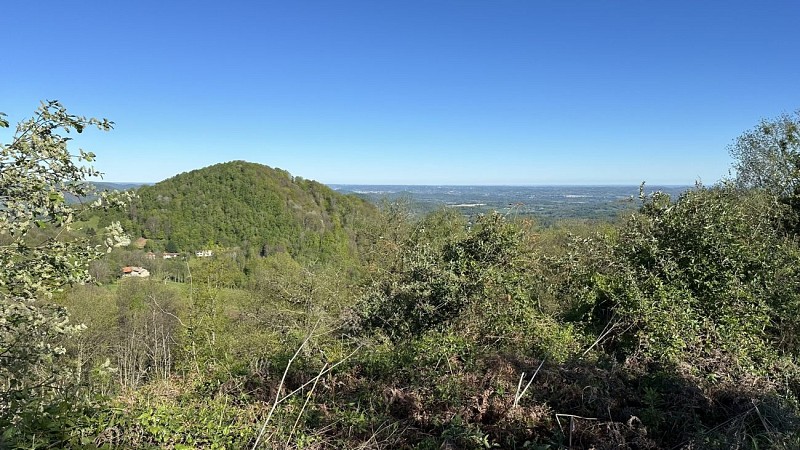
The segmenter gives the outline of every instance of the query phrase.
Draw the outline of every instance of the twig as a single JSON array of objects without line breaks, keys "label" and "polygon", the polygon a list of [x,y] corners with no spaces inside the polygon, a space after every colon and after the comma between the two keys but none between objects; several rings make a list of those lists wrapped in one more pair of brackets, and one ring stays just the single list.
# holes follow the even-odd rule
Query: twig
[{"label": "twig", "polygon": [[265,430],[267,425],[271,418],[277,406],[282,400],[286,398],[280,399],[280,393],[291,365],[312,336],[315,329],[319,322],[319,320],[310,331],[304,340],[293,355],[288,362],[276,392],[275,399],[266,419],[265,420],[261,428],[254,444],[252,450],[256,449]]},{"label": "twig", "polygon": [[189,327],[176,315],[170,312],[165,310],[164,308],[160,306],[156,299],[154,294],[151,294],[150,297],[151,301],[156,305],[161,312],[170,316],[177,320],[182,327],[187,328]]},{"label": "twig", "polygon": [[559,417],[567,417],[586,420],[598,420],[597,418],[593,418],[574,415],[570,414],[558,413],[556,414],[555,414],[557,421],[562,432],[563,432],[563,428],[560,422]]},{"label": "twig", "polygon": [[546,359],[543,359],[540,364],[531,378],[528,382],[524,389],[520,392],[524,378],[526,372],[522,372],[515,395],[514,399],[513,406],[516,407],[521,399],[527,391],[530,386],[544,363]]},{"label": "twig", "polygon": [[756,404],[756,403],[755,399],[751,399],[751,401],[756,412],[764,427],[766,432],[769,433],[771,432],[771,425],[761,413]]},{"label": "twig", "polygon": [[[388,421],[385,421],[378,426],[377,429],[373,429],[372,433],[368,439],[360,444],[357,448],[360,449],[381,448],[380,445],[381,441],[378,441],[377,436],[384,430],[396,425],[396,423],[392,423]],[[394,435],[398,433],[397,426],[387,437],[383,439],[383,443],[387,441]],[[371,447],[369,446],[372,441],[375,441],[376,447]]]},{"label": "twig", "polygon": [[598,344],[619,325],[619,320],[612,325],[610,321],[609,323],[598,338],[586,349],[582,355],[583,358],[590,352],[592,348]]},{"label": "twig", "polygon": [[[327,368],[322,374],[322,376],[332,371],[336,367],[346,361],[362,347],[360,344],[356,349],[346,356],[341,360]],[[315,380],[310,380],[293,391],[278,400],[278,404],[284,401],[310,384]]]},{"label": "twig", "polygon": [[555,416],[558,423],[562,434],[564,431],[559,418],[562,417],[569,417],[570,419],[569,445],[569,448],[572,448],[572,439],[573,433],[575,429],[575,425],[574,420],[576,419],[591,420],[598,420],[597,418],[593,418],[580,416],[569,414],[558,414],[558,412]]},{"label": "twig", "polygon": [[297,416],[292,429],[286,442],[286,448],[288,448],[292,437],[297,427],[301,417],[311,398],[317,384],[324,372],[327,367],[328,363],[326,362],[321,370],[315,378],[313,385],[311,389],[307,394],[306,399],[300,411]]},{"label": "twig", "polygon": [[[699,433],[702,436],[706,435],[717,430],[730,423],[743,418],[757,409],[754,404],[754,408],[750,409],[739,414],[709,429]],[[670,449],[670,450],[674,450],[680,448],[685,444],[690,442],[690,440],[685,440],[680,443]]]}]

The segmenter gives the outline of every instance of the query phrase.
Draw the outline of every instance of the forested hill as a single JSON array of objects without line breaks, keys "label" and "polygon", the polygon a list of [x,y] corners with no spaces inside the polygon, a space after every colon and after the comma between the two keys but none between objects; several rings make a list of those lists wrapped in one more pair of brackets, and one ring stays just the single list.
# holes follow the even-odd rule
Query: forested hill
[{"label": "forested hill", "polygon": [[148,246],[154,250],[192,251],[214,247],[240,247],[246,251],[264,254],[284,250],[296,257],[327,260],[353,256],[357,242],[359,224],[376,213],[374,206],[356,196],[339,194],[321,183],[292,176],[286,171],[243,161],[232,161],[180,174],[151,186],[142,186],[137,190],[138,198],[131,202],[128,211],[117,216],[108,216],[106,220],[120,220],[125,230],[134,238],[140,236],[148,239]]}]

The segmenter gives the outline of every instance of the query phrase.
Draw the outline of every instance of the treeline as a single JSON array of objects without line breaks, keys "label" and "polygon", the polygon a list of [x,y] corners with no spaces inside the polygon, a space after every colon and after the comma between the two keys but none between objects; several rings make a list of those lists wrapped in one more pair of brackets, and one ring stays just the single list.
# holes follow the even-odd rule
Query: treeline
[{"label": "treeline", "polygon": [[[334,261],[273,251],[266,255],[218,252],[214,257],[184,260],[182,279],[170,278],[171,270],[156,271],[149,279],[123,279],[107,286],[77,285],[59,294],[53,283],[41,287],[55,299],[25,297],[33,284],[20,268],[4,279],[3,304],[8,311],[34,311],[37,321],[20,312],[1,324],[0,351],[17,359],[2,359],[2,388],[0,448],[419,448],[472,448],[723,449],[800,448],[800,340],[800,253],[796,183],[800,157],[797,115],[762,123],[734,144],[737,178],[710,187],[698,186],[674,199],[662,193],[641,196],[638,210],[612,222],[541,227],[536,221],[489,213],[469,220],[454,210],[440,210],[417,219],[401,204],[388,204],[357,227],[357,258]],[[67,310],[73,322],[86,324],[86,330],[62,333]],[[25,260],[8,242],[0,256]],[[123,259],[136,253],[116,249],[110,257]]]}]

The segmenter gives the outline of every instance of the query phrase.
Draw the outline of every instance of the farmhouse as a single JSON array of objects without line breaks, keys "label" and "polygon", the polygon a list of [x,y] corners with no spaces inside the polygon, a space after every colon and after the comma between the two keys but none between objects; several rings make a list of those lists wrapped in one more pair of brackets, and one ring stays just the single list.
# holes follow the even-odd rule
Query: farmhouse
[{"label": "farmhouse", "polygon": [[122,268],[122,277],[149,277],[150,275],[149,271],[143,267],[133,266],[127,266]]}]

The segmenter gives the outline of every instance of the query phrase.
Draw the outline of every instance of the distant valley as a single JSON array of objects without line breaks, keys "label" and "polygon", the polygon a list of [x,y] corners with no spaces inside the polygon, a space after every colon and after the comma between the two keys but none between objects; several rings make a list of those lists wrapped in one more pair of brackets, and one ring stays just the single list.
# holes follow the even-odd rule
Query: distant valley
[{"label": "distant valley", "polygon": [[[577,185],[541,186],[440,186],[408,185],[331,185],[330,187],[342,193],[355,194],[375,204],[387,201],[407,200],[414,213],[423,215],[440,208],[455,208],[467,216],[496,211],[516,216],[532,216],[546,225],[565,219],[613,220],[622,212],[632,210],[639,206],[639,186],[581,186]],[[676,198],[692,186],[645,186],[645,193],[664,192]]]}]

